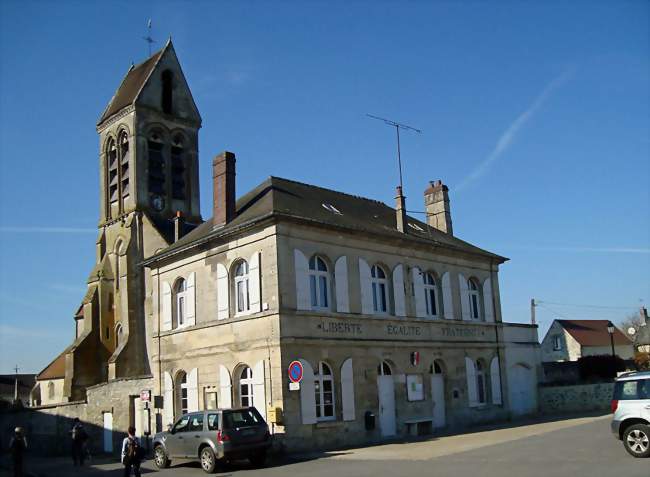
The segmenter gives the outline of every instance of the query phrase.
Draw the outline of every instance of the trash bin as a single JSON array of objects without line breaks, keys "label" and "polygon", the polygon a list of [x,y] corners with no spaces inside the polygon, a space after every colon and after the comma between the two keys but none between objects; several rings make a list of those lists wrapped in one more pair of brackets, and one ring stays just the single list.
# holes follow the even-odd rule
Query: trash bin
[{"label": "trash bin", "polygon": [[374,430],[375,428],[375,414],[370,411],[366,411],[364,416],[365,424],[365,429],[368,430]]}]

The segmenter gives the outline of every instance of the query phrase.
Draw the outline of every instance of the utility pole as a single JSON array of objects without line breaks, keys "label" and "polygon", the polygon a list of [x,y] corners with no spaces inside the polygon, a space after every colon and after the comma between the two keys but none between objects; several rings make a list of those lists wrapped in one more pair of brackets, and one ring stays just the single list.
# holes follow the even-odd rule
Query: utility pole
[{"label": "utility pole", "polygon": [[18,374],[19,368],[16,364],[14,369],[15,371],[15,381],[14,398],[14,402],[17,402],[19,397],[18,388]]},{"label": "utility pole", "polygon": [[534,325],[536,324],[536,318],[535,311],[536,313],[535,307],[537,306],[533,297],[531,300],[531,324]]}]

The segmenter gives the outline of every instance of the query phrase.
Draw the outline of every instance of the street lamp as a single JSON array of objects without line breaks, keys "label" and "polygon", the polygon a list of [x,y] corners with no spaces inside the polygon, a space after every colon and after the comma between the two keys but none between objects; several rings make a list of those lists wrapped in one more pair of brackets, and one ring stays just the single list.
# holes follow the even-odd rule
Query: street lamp
[{"label": "street lamp", "polygon": [[612,352],[612,357],[615,357],[615,352],[613,336],[614,335],[615,327],[611,321],[608,321],[607,326],[607,331],[610,337],[611,348]]}]

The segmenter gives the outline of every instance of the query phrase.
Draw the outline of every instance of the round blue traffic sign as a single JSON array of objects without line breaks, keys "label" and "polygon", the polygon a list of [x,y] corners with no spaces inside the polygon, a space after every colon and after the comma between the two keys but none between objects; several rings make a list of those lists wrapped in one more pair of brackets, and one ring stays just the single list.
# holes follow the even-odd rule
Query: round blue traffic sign
[{"label": "round blue traffic sign", "polygon": [[289,366],[288,371],[288,375],[291,382],[298,383],[302,380],[303,376],[303,368],[302,364],[298,361],[292,361]]}]

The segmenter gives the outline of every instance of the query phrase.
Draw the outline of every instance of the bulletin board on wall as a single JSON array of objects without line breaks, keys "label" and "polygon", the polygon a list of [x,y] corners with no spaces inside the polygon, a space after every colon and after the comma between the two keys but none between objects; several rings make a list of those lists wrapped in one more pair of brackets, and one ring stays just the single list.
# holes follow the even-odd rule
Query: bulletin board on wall
[{"label": "bulletin board on wall", "polygon": [[407,399],[409,402],[418,401],[424,401],[424,397],[423,374],[410,374],[406,376],[407,394]]}]

